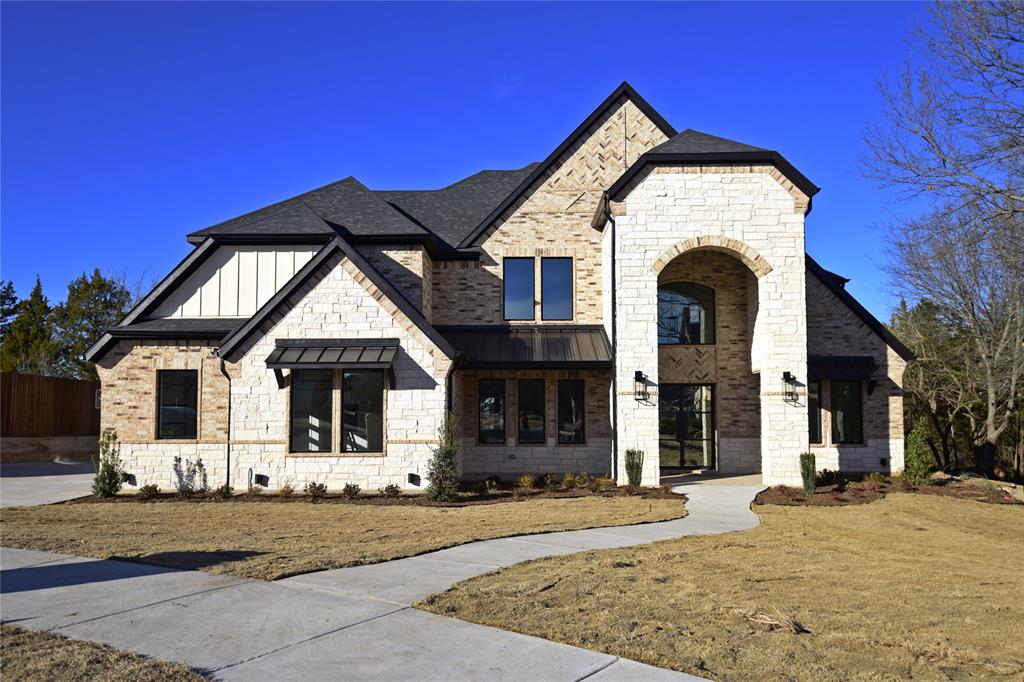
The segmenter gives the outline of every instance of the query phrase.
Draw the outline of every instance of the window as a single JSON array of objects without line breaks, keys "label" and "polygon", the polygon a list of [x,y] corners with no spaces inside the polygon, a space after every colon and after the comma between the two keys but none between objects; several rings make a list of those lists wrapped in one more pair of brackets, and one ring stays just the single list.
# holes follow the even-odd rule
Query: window
[{"label": "window", "polygon": [[486,444],[499,444],[505,442],[505,382],[501,379],[480,379],[479,384],[479,442]]},{"label": "window", "polygon": [[808,384],[808,396],[809,440],[810,444],[818,444],[822,443],[820,400],[820,384],[816,381],[810,381]]},{"label": "window", "polygon": [[573,258],[541,258],[541,280],[542,294],[541,298],[542,314],[542,320],[573,320]]},{"label": "window", "polygon": [[158,416],[157,439],[195,439],[197,435],[197,418],[198,374],[196,370],[159,370],[158,375]]},{"label": "window", "polygon": [[663,345],[668,344],[679,344],[690,345],[715,343],[714,289],[693,283],[670,283],[658,287],[658,343]]},{"label": "window", "polygon": [[863,442],[862,423],[862,404],[861,383],[857,381],[831,381],[831,388],[832,432],[833,442],[839,444],[855,444]]},{"label": "window", "polygon": [[585,416],[584,381],[579,379],[558,380],[558,403],[557,426],[559,444],[583,444],[585,440]]},{"label": "window", "polygon": [[520,379],[518,383],[518,443],[537,444],[545,442],[545,395],[543,379]]},{"label": "window", "polygon": [[534,301],[535,297],[534,278],[534,258],[504,258],[503,282],[504,286],[504,320],[535,320]]},{"label": "window", "polygon": [[343,371],[342,376],[342,452],[383,452],[384,378],[383,371]]},{"label": "window", "polygon": [[330,452],[332,448],[332,370],[322,369],[320,370],[296,370],[292,372],[290,416],[291,430],[291,452]]}]

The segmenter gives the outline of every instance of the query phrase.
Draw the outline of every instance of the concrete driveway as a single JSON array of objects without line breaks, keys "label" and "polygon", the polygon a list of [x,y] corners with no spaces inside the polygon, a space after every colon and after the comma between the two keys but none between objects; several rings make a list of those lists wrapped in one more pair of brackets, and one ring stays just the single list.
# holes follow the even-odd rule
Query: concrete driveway
[{"label": "concrete driveway", "polygon": [[48,504],[76,498],[90,494],[93,477],[92,463],[88,461],[58,461],[49,462],[0,464],[0,507]]}]

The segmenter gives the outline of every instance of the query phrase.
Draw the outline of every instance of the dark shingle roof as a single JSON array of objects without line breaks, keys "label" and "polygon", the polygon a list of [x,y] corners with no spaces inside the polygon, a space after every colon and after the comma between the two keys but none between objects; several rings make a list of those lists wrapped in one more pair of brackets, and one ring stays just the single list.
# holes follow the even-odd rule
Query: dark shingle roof
[{"label": "dark shingle roof", "polygon": [[113,338],[206,338],[219,339],[224,337],[244,322],[242,318],[235,319],[213,318],[155,318],[145,319],[126,325],[111,328],[107,331]]},{"label": "dark shingle roof", "polygon": [[718,154],[741,152],[763,152],[769,150],[690,129],[686,129],[663,143],[651,149],[648,154],[671,153]]},{"label": "dark shingle roof", "polygon": [[554,326],[549,325],[520,325],[514,326],[437,326],[437,330],[460,352],[462,366],[469,368],[504,368],[521,367],[544,368],[602,368],[611,366],[612,350],[603,326],[595,325]]}]

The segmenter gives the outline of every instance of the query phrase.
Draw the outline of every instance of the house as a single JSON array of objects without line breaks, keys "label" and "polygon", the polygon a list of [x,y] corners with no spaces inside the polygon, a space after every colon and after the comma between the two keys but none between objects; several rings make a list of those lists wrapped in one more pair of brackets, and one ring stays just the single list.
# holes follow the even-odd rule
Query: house
[{"label": "house", "polygon": [[212,484],[259,482],[272,488],[318,480],[335,489],[350,481],[370,490],[392,482],[410,490],[421,486],[438,428],[449,411],[454,414],[464,478],[572,471],[625,477],[624,455],[631,447],[645,451],[643,482],[656,485],[662,473],[691,469],[761,473],[765,484],[798,484],[800,452],[815,452],[819,469],[900,471],[903,461],[902,374],[912,354],[843,287],[847,280],[820,267],[804,250],[804,220],[819,189],[779,153],[692,130],[677,131],[624,82],[544,160],[515,170],[488,170],[435,190],[371,190],[351,177],[188,235],[193,251],[88,352],[102,380],[102,429],[116,429],[134,484],[171,484],[173,458],[202,459]]}]

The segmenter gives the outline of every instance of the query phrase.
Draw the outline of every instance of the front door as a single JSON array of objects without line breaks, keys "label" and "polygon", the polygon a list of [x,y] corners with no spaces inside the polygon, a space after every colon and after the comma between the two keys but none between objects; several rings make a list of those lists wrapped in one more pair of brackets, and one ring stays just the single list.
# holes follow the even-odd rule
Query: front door
[{"label": "front door", "polygon": [[713,386],[706,384],[659,384],[659,421],[660,467],[669,469],[690,468],[711,469],[715,467],[714,438]]}]

